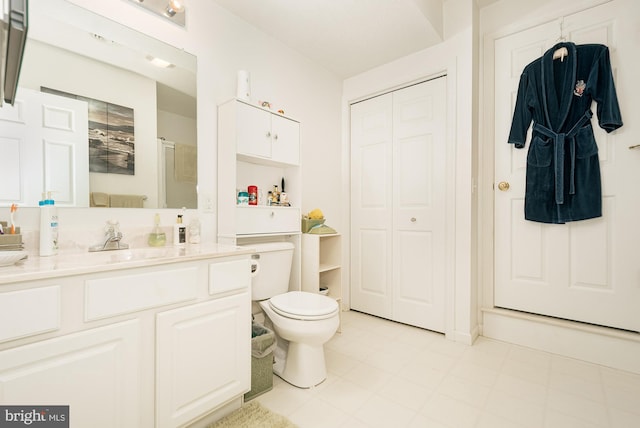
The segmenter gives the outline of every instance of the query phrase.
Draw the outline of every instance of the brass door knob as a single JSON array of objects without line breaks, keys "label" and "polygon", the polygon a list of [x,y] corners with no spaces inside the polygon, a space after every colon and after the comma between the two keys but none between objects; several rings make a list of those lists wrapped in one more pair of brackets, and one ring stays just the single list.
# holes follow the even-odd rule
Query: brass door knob
[{"label": "brass door knob", "polygon": [[502,181],[498,184],[498,189],[502,191],[506,191],[510,188],[510,184],[508,182]]}]

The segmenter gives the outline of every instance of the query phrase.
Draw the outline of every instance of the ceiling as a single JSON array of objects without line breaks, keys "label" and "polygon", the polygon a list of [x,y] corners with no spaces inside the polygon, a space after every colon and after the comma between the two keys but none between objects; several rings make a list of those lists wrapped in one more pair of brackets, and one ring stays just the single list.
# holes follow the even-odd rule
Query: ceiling
[{"label": "ceiling", "polygon": [[222,7],[342,78],[347,78],[415,52],[425,49],[442,41],[442,9],[444,0],[234,0],[213,0]]}]

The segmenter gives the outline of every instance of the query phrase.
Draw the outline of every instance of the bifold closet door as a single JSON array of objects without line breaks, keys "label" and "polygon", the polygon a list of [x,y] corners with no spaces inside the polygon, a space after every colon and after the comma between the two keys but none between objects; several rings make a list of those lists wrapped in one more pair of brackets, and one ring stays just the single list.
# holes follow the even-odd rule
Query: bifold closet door
[{"label": "bifold closet door", "polygon": [[445,271],[445,201],[446,149],[445,145],[446,77],[418,84],[353,105],[351,110],[352,178],[351,258],[352,262],[351,308],[401,322],[437,331],[444,331]]}]

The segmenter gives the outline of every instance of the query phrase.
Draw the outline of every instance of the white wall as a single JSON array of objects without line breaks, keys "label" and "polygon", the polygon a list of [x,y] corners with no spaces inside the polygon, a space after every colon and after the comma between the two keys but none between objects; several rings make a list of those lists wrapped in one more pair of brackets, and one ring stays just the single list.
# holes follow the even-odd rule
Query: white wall
[{"label": "white wall", "polygon": [[[304,198],[302,204],[303,212],[319,206],[325,212],[328,224],[342,230],[338,193],[341,188],[341,177],[335,172],[340,170],[340,118],[341,80],[331,73],[319,67],[306,58],[247,24],[209,0],[192,0],[187,4],[187,28],[180,27],[125,0],[112,0],[97,2],[93,0],[71,0],[74,3],[196,55],[198,59],[198,125],[199,215],[202,225],[203,241],[216,241],[215,203],[216,199],[217,104],[235,96],[237,70],[244,69],[251,73],[252,96],[256,100],[268,100],[285,110],[286,114],[302,122],[302,153]],[[64,236],[77,236],[80,229],[97,230],[99,236],[105,220],[118,215],[125,236],[128,228],[153,226],[153,210],[121,210],[92,208],[60,210],[61,245],[65,244]],[[21,212],[22,224],[28,231],[37,229],[37,209],[23,208]],[[168,225],[173,223],[178,210],[161,210],[162,223]],[[96,234],[84,234],[84,239],[93,239]],[[0,210],[0,217],[4,218],[5,211]]]}]

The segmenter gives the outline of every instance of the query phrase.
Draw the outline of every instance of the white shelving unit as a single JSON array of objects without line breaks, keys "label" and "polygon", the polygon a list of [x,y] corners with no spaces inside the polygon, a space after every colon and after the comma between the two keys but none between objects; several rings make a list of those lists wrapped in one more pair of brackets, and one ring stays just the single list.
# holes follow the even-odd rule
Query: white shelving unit
[{"label": "white shelving unit", "polygon": [[[261,242],[288,241],[296,245],[289,288],[292,291],[301,289],[301,244],[300,240],[301,206],[300,145],[300,123],[291,118],[242,100],[232,99],[218,106],[218,242],[233,245],[249,245]],[[285,188],[291,206],[269,206],[264,203],[254,206],[237,206],[237,192],[253,184],[258,187],[261,201],[266,201],[267,193],[277,184],[280,188],[282,178],[285,178]]]},{"label": "white shelving unit", "polygon": [[341,254],[341,234],[308,234],[302,234],[302,291],[319,293],[321,288],[328,288],[328,296],[336,300],[342,313],[342,277]]}]

